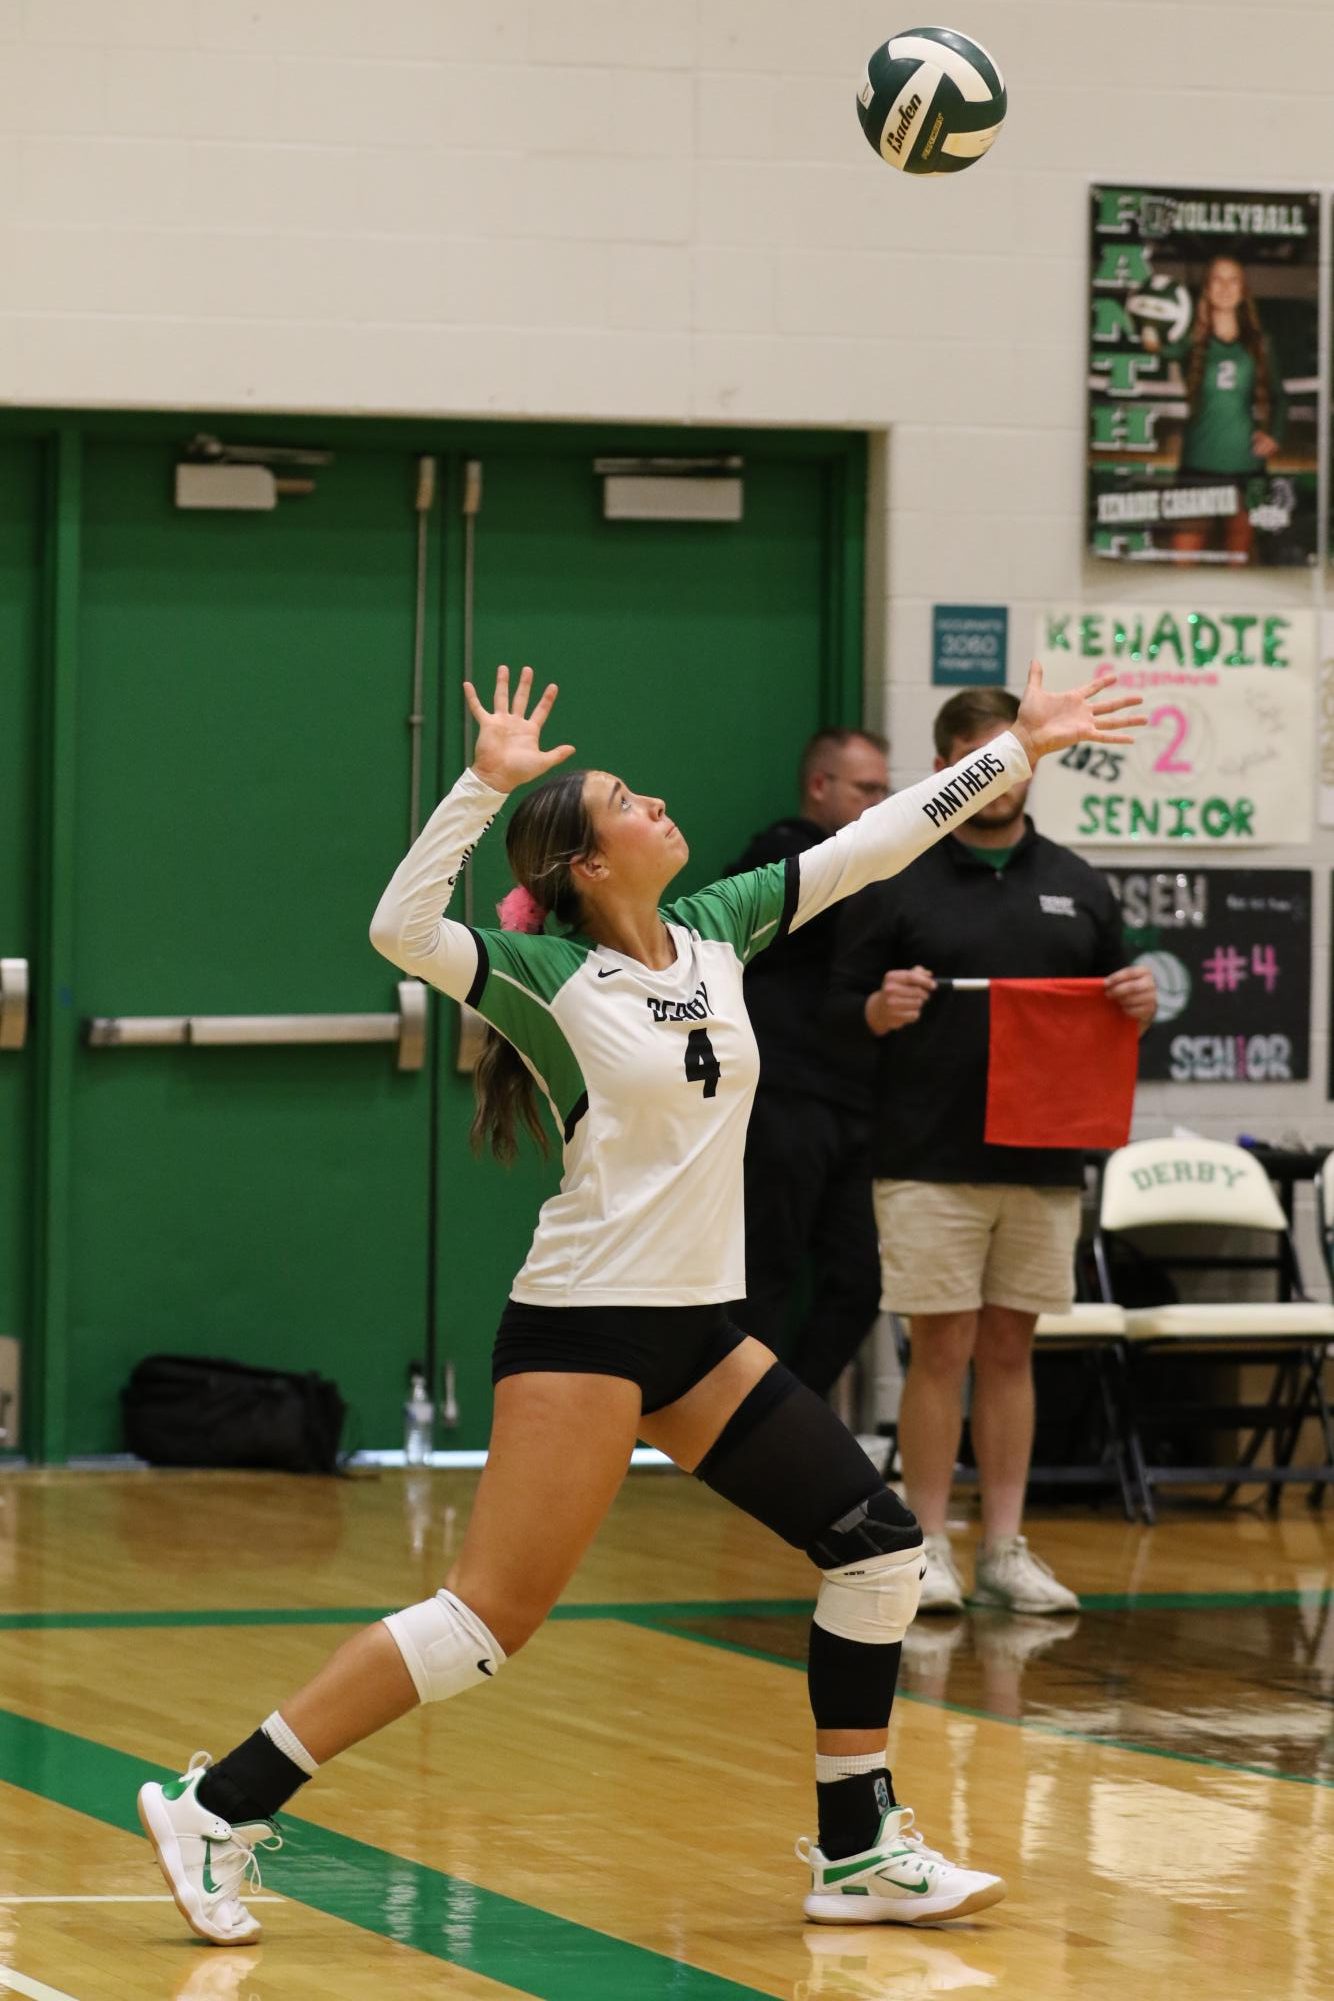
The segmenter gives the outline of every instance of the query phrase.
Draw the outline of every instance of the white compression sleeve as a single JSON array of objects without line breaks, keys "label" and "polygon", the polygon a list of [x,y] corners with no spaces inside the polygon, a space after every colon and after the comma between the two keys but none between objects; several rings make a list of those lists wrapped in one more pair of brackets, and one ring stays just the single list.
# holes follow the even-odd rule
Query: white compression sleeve
[{"label": "white compression sleeve", "polygon": [[1007,730],[957,763],[868,809],[855,821],[799,857],[799,894],[791,928],[795,929],[834,903],[873,883],[898,873],[958,822],[1031,775],[1030,763],[1016,737]]},{"label": "white compression sleeve", "polygon": [[434,812],[386,887],[372,921],[370,935],[376,950],[412,976],[422,978],[459,1001],[467,997],[477,971],[477,949],[467,927],[442,917],[459,874],[476,844],[500,810],[507,795],[486,785],[467,770]]}]

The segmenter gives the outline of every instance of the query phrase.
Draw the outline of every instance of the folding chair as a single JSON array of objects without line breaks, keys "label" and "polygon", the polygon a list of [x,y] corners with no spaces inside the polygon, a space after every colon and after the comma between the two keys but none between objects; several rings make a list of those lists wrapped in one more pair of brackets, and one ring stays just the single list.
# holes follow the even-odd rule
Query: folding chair
[{"label": "folding chair", "polygon": [[1334,1149],[1325,1155],[1316,1178],[1316,1202],[1317,1222],[1322,1251],[1331,1286],[1334,1287]]},{"label": "folding chair", "polygon": [[1083,1465],[1034,1465],[1030,1470],[1030,1483],[1052,1485],[1100,1484],[1112,1477],[1118,1486],[1126,1519],[1134,1521],[1140,1506],[1138,1482],[1129,1449],[1121,1395],[1125,1312],[1115,1304],[1077,1301],[1067,1314],[1040,1315],[1034,1334],[1035,1358],[1054,1353],[1081,1354],[1087,1359],[1101,1414],[1100,1458]]},{"label": "folding chair", "polygon": [[[1130,1460],[1122,1397],[1125,1312],[1113,1299],[1095,1239],[1093,1274],[1086,1273],[1081,1259],[1076,1258],[1075,1283],[1077,1293],[1097,1292],[1097,1298],[1078,1297],[1068,1313],[1038,1316],[1034,1339],[1035,1355],[1076,1354],[1086,1358],[1099,1416],[1091,1435],[1098,1453],[1076,1463],[1035,1461],[1029,1468],[1029,1485],[1062,1487],[1116,1485],[1127,1520],[1134,1520],[1140,1508],[1139,1486]],[[897,1315],[889,1317],[904,1377],[910,1365],[910,1343],[905,1322]],[[888,1464],[891,1471],[898,1463],[898,1425],[891,1426],[892,1441]],[[1050,1418],[1039,1387],[1039,1429]],[[1086,1155],[1086,1166],[1099,1174],[1102,1154]],[[971,1471],[956,1474],[962,1481],[976,1477]]]},{"label": "folding chair", "polygon": [[[1101,1416],[1100,1456],[1096,1461],[1077,1466],[1034,1466],[1029,1479],[1052,1485],[1100,1483],[1112,1475],[1118,1485],[1127,1521],[1134,1519],[1141,1505],[1138,1482],[1131,1463],[1125,1419],[1123,1389],[1126,1318],[1124,1309],[1114,1300],[1101,1238],[1094,1234],[1092,1282],[1080,1257],[1076,1262],[1076,1300],[1067,1313],[1040,1315],[1034,1332],[1035,1359],[1045,1354],[1082,1354],[1086,1359],[1096,1392]],[[1087,1162],[1097,1177],[1095,1197],[1101,1199],[1101,1156],[1089,1156]]]},{"label": "folding chair", "polygon": [[[1134,1521],[1140,1509],[1139,1488],[1129,1454],[1120,1390],[1123,1371],[1121,1356],[1125,1317],[1123,1309],[1111,1302],[1076,1302],[1068,1314],[1040,1316],[1035,1329],[1035,1359],[1043,1354],[1080,1354],[1087,1357],[1100,1411],[1099,1454],[1080,1463],[1032,1463],[1029,1472],[1029,1486],[1118,1486],[1126,1519]],[[881,1427],[888,1439],[886,1477],[901,1476],[898,1421]],[[890,1318],[903,1376],[910,1366],[910,1342],[905,1324],[897,1315]],[[965,1484],[977,1478],[973,1469],[956,1469],[956,1479]],[[1038,1415],[1040,1427],[1046,1415],[1040,1407]]]},{"label": "folding chair", "polygon": [[[1109,1247],[1120,1233],[1150,1233],[1156,1262],[1166,1270],[1215,1275],[1263,1271],[1273,1274],[1277,1298],[1256,1300],[1223,1296],[1125,1310],[1125,1408],[1128,1445],[1147,1521],[1156,1519],[1155,1491],[1165,1485],[1219,1485],[1226,1501],[1245,1483],[1266,1485],[1272,1512],[1285,1484],[1310,1484],[1314,1503],[1334,1476],[1334,1434],[1321,1371],[1334,1334],[1334,1307],[1304,1298],[1291,1232],[1274,1188],[1260,1163],[1241,1147],[1193,1137],[1133,1142],[1110,1157],[1105,1168],[1098,1231],[1100,1269],[1107,1272]],[[1267,1396],[1261,1401],[1200,1401],[1197,1369],[1182,1394],[1147,1393],[1151,1367],[1172,1377],[1180,1361],[1197,1362],[1200,1357],[1273,1367]],[[1235,1463],[1150,1463],[1149,1449],[1164,1432],[1250,1431]],[[1322,1442],[1323,1463],[1300,1466],[1292,1464],[1302,1427],[1314,1419]],[[1273,1247],[1264,1253],[1230,1250],[1230,1232],[1262,1232]],[[1182,1249],[1178,1239],[1163,1243],[1161,1230],[1196,1232]],[[1270,1462],[1256,1463],[1267,1441]]]}]

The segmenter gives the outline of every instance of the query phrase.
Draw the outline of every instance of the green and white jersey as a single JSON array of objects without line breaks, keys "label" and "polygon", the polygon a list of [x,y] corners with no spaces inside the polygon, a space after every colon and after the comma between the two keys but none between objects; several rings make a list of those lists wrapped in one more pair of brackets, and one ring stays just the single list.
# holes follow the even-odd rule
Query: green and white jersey
[{"label": "green and white jersey", "polygon": [[545,1097],[564,1146],[560,1190],[543,1205],[528,1257],[511,1290],[515,1299],[529,1304],[661,1306],[720,1303],[746,1295],[742,1162],[748,1116],[760,1068],[743,996],[742,970],[756,952],[842,898],[897,871],[967,814],[1030,775],[1021,745],[1007,732],[938,775],[873,807],[849,827],[799,856],[732,878],[665,906],[662,914],[677,956],[662,972],[584,938],[470,929],[440,915],[466,859],[505,801],[468,771],[439,806],[384,892],[371,927],[372,942],[394,964],[475,1008],[515,1046]]},{"label": "green and white jersey", "polygon": [[[1265,470],[1265,463],[1251,448],[1256,425],[1257,365],[1252,352],[1241,340],[1224,341],[1211,334],[1207,342],[1197,398],[1181,439],[1180,464],[1183,472],[1241,475]],[[1270,409],[1263,428],[1278,441],[1283,440],[1286,424],[1286,403],[1280,374],[1274,363],[1267,343],[1262,346],[1270,392]],[[1188,368],[1191,342],[1186,340],[1163,349],[1166,357],[1180,360]]]},{"label": "green and white jersey", "polygon": [[1256,363],[1250,351],[1241,341],[1225,342],[1211,336],[1205,350],[1204,365],[1196,406],[1183,433],[1180,457],[1182,470],[1236,474],[1263,470],[1264,463],[1251,448],[1255,425]]}]

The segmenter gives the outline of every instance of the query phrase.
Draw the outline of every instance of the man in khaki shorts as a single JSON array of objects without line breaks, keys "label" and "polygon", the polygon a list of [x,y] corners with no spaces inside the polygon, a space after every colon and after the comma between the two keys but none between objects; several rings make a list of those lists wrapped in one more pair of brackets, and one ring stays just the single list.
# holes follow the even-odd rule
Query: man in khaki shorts
[{"label": "man in khaki shorts", "polygon": [[[925,1533],[927,1567],[919,1610],[958,1610],[965,1598],[945,1527],[961,1432],[964,1383],[972,1365],[971,1431],[980,1480],[983,1532],[971,1601],[1029,1613],[1074,1611],[1079,1601],[1028,1548],[1021,1524],[1034,1432],[1032,1334],[1039,1314],[1069,1310],[1083,1159],[1053,1131],[1051,1148],[996,1147],[984,1142],[988,1024],[987,994],[938,987],[936,977],[1105,977],[1106,990],[1143,1028],[1153,1019],[1157,993],[1146,969],[1125,966],[1118,907],[1104,878],[1072,852],[1038,835],[1025,813],[1026,783],[981,810],[899,876],[865,890],[846,906],[831,982],[829,1016],[834,1030],[877,1039],[871,1155],[882,1263],[882,1304],[910,1323],[911,1359],[900,1415],[899,1436],[908,1499]],[[937,770],[1011,727],[1018,701],[1007,690],[992,687],[956,693],[935,718]]]}]

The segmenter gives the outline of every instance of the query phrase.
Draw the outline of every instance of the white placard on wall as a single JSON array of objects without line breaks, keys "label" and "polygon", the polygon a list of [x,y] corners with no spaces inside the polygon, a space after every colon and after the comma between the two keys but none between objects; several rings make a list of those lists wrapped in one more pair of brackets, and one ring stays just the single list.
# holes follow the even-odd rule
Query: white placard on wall
[{"label": "white placard on wall", "polygon": [[1318,762],[1318,821],[1323,826],[1334,826],[1334,611],[1322,614],[1320,658],[1318,671],[1317,752]]},{"label": "white placard on wall", "polygon": [[1044,761],[1039,785],[1042,830],[1055,840],[1090,846],[1175,845],[1197,851],[1249,845],[1287,845],[1308,843],[1312,828],[1315,617],[1310,611],[1252,613],[1182,605],[1058,606],[1039,613],[1036,646],[1048,687],[1070,687],[1105,671],[1143,699],[1146,724],[1128,749],[1081,745]]}]

